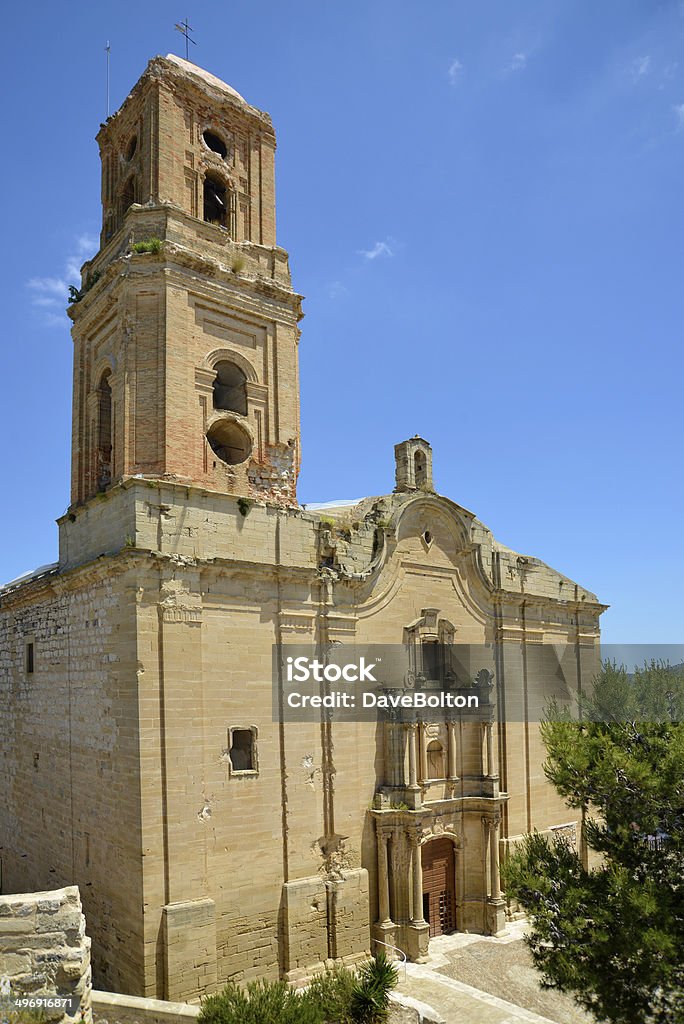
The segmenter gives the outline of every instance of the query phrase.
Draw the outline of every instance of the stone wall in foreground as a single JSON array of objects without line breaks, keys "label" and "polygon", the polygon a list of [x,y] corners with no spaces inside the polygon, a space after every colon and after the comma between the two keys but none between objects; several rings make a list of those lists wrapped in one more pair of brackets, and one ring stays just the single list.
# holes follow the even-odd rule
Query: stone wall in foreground
[{"label": "stone wall in foreground", "polygon": [[[59,1020],[67,1024],[77,1021],[92,1024],[91,991],[90,940],[85,933],[85,923],[78,886],[70,886],[58,890],[23,894],[0,895],[0,988],[5,993],[9,983],[10,998],[65,997],[70,1000],[68,1008],[46,1007],[43,1011],[47,1020]],[[4,994],[3,1005],[8,1000]]]}]

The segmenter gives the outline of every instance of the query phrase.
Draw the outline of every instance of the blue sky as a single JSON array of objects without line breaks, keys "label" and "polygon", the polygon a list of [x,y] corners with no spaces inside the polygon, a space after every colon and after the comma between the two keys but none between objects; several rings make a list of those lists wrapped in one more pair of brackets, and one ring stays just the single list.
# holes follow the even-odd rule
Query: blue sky
[{"label": "blue sky", "polygon": [[272,115],[278,136],[278,241],[290,251],[295,286],[306,296],[301,349],[303,461],[299,500],[316,501],[388,492],[393,486],[393,444],[417,432],[432,441],[437,489],[476,513],[503,543],[544,560],[596,592],[612,608],[603,618],[604,640],[617,643],[682,641],[682,314],[684,102],[684,3],[649,0],[479,0],[415,2],[404,0],[240,4],[190,1],[177,9],[160,0],[139,2],[12,5],[3,18],[4,159],[3,332],[0,373],[4,488],[0,577],[4,581],[57,556],[56,518],[68,505],[72,350],[63,303],[77,266],[94,251],[99,225],[99,161],[94,137],[105,112],[105,42],[112,45],[111,104],[116,109],[154,54],[184,51],[173,22],[187,15],[199,43],[190,56]]}]

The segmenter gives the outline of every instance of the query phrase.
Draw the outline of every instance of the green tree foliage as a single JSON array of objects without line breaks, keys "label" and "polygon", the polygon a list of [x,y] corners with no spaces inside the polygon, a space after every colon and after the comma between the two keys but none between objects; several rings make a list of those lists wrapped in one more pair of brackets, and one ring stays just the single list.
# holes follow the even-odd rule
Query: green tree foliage
[{"label": "green tree foliage", "polygon": [[571,807],[581,810],[587,847],[598,855],[587,859],[598,864],[589,870],[565,840],[534,834],[526,838],[504,868],[506,891],[526,909],[533,928],[527,941],[544,986],[567,992],[600,1020],[619,1024],[684,1024],[684,677],[681,672],[653,662],[632,675],[613,664],[604,665],[591,694],[581,696],[582,721],[551,712],[541,729],[549,756],[544,768],[547,777]]},{"label": "green tree foliage", "polygon": [[340,967],[315,977],[307,990],[294,991],[284,981],[270,982],[260,980],[249,983],[245,990],[235,983],[229,983],[221,993],[203,998],[198,1024],[385,1024],[388,1018],[390,993],[397,981],[397,971],[382,953],[377,958],[361,966],[358,977],[351,971]]}]

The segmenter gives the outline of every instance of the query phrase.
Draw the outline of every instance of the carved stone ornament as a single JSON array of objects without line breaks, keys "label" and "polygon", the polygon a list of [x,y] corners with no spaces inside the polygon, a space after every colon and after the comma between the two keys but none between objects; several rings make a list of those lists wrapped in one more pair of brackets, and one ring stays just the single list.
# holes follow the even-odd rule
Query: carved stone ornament
[{"label": "carved stone ornament", "polygon": [[159,603],[159,611],[163,622],[202,623],[202,600],[200,594],[191,592],[185,583],[175,580],[171,580],[162,584],[161,591],[161,599]]}]

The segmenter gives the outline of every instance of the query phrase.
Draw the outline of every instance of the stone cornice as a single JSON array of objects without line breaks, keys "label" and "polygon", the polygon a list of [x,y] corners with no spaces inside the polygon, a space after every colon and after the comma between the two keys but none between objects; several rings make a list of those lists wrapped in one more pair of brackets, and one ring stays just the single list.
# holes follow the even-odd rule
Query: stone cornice
[{"label": "stone cornice", "polygon": [[66,569],[56,569],[49,574],[21,583],[4,593],[0,593],[0,610],[4,611],[30,605],[96,584],[107,582],[114,575],[121,575],[130,565],[129,557],[134,553],[134,549],[126,548],[110,554],[103,554],[88,562]]},{"label": "stone cornice", "polygon": [[371,808],[370,813],[377,823],[385,826],[416,827],[420,829],[426,827],[437,817],[447,814],[465,812],[475,813],[480,812],[490,815],[509,800],[508,794],[501,792],[498,796],[490,797],[483,795],[473,795],[458,797],[435,801],[414,810],[406,808]]},{"label": "stone cornice", "polygon": [[[211,499],[217,498],[237,502],[239,495],[228,494],[224,491],[214,490],[192,482],[173,479],[163,479],[156,476],[147,477],[140,475],[124,477],[102,494],[97,494],[79,504],[72,506],[56,520],[58,525],[71,516],[78,516],[83,511],[108,498],[117,492],[137,488],[141,488],[141,497],[149,497],[149,490],[167,490],[181,492],[186,498],[193,494]],[[298,506],[284,507],[277,503],[263,500],[254,502],[255,506],[262,507],[287,515],[297,515],[312,521],[314,516]]]},{"label": "stone cornice", "polygon": [[[252,295],[266,297],[292,313],[296,323],[304,316],[301,307],[302,296],[274,280],[256,275],[237,274],[217,259],[201,255],[186,247],[170,242],[162,242],[162,252],[141,254],[126,253],[117,257],[104,269],[100,278],[81,300],[68,307],[68,313],[73,322],[86,331],[98,319],[102,319],[117,301],[111,287],[114,282],[124,278],[144,277],[160,271],[173,277],[186,286],[181,270],[188,270],[203,277],[210,286],[212,282],[230,286],[237,300],[250,299]],[[293,322],[291,317],[278,317],[276,309],[269,309],[268,315],[287,323]],[[252,311],[264,316],[263,303],[259,302]]]},{"label": "stone cornice", "polygon": [[570,599],[510,591],[498,588],[492,590],[491,598],[494,605],[499,608],[513,608],[517,610],[536,607],[545,608],[551,607],[576,611],[589,610],[596,614],[601,614],[611,606],[582,598]]}]

